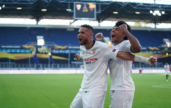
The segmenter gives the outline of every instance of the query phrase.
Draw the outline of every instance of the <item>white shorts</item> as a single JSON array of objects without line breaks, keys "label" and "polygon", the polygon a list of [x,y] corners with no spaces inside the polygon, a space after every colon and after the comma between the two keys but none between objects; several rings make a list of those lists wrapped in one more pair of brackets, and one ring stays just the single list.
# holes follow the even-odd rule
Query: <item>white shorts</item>
[{"label": "white shorts", "polygon": [[170,74],[170,71],[165,71],[165,74],[168,75]]},{"label": "white shorts", "polygon": [[70,108],[104,108],[105,97],[106,95],[106,91],[79,91],[77,95],[75,97],[70,106]]},{"label": "white shorts", "polygon": [[132,108],[132,106],[134,95],[134,90],[111,90],[110,92],[111,102],[111,106],[110,104],[109,108]]}]

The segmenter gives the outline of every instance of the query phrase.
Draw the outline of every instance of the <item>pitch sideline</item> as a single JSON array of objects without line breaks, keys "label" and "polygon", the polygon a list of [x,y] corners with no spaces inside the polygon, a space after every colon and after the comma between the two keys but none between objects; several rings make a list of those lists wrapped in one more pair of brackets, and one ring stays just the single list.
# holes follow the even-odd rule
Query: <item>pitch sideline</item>
[{"label": "pitch sideline", "polygon": [[163,88],[171,88],[171,85],[154,85],[151,87]]}]

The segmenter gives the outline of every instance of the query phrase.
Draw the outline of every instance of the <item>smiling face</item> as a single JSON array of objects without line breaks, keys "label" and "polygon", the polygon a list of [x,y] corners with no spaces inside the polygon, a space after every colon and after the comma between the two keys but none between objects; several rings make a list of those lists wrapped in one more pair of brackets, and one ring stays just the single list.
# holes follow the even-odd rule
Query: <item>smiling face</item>
[{"label": "smiling face", "polygon": [[90,30],[87,30],[89,29],[85,27],[81,27],[78,32],[78,38],[80,45],[85,45],[89,43],[90,40],[91,42],[92,38],[92,32],[91,34]]},{"label": "smiling face", "polygon": [[119,27],[114,27],[111,32],[110,35],[111,35],[111,39],[112,43],[116,44],[115,45],[123,41],[124,40],[125,34],[121,31]]}]

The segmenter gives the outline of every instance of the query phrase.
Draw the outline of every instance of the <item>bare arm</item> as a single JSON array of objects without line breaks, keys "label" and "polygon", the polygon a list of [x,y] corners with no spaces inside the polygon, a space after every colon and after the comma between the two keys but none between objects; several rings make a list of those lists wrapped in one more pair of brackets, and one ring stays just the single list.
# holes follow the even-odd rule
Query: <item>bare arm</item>
[{"label": "bare arm", "polygon": [[137,38],[135,37],[128,31],[127,26],[126,24],[123,24],[118,27],[122,30],[122,31],[127,37],[129,40],[131,44],[130,51],[134,53],[137,53],[141,51],[141,46]]},{"label": "bare arm", "polygon": [[[130,51],[133,53],[139,53],[141,50],[141,46],[137,38],[135,37],[128,31],[127,26],[126,24],[123,24],[119,26],[119,27],[124,34],[126,35],[129,40],[131,44]],[[104,37],[102,33],[97,33],[95,36],[96,40],[98,41],[102,41]]]},{"label": "bare arm", "polygon": [[155,65],[157,62],[157,58],[150,56],[152,57],[147,58],[133,55],[133,54],[119,51],[117,54],[117,57],[124,59],[124,60],[133,61],[141,62],[150,64],[151,65]]},{"label": "bare arm", "polygon": [[122,60],[134,61],[134,57],[136,56],[130,53],[123,52],[119,51],[117,54],[117,57],[124,59]]}]

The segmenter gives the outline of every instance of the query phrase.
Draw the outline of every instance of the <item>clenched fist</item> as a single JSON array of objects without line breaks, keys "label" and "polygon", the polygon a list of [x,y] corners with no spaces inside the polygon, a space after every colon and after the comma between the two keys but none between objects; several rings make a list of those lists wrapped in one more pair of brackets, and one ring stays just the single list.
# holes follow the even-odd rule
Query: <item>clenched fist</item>
[{"label": "clenched fist", "polygon": [[150,64],[155,65],[157,62],[157,58],[152,56],[149,58],[149,60]]},{"label": "clenched fist", "polygon": [[81,61],[83,59],[79,56],[81,55],[78,55],[74,54],[75,57],[77,61]]},{"label": "clenched fist", "polygon": [[97,33],[95,36],[96,40],[98,41],[102,41],[104,37],[102,33]]},{"label": "clenched fist", "polygon": [[120,30],[124,33],[127,29],[127,25],[125,24],[123,24],[119,26]]}]

